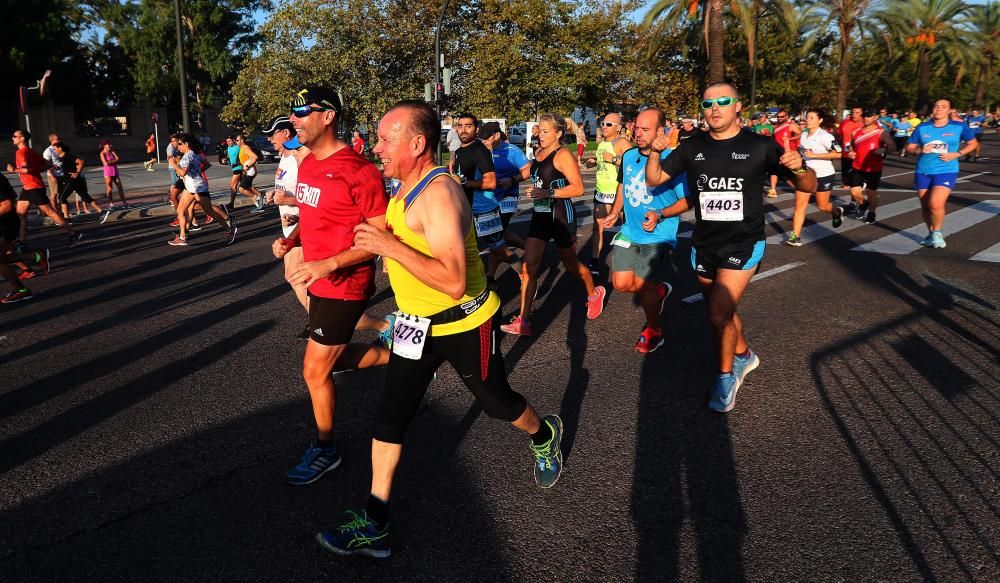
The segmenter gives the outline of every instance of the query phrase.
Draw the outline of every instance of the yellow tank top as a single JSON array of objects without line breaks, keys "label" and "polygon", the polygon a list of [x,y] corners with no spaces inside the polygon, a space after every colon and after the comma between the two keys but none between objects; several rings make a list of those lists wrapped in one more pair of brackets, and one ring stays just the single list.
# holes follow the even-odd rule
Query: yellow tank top
[{"label": "yellow tank top", "polygon": [[[474,226],[471,222],[464,240],[466,264],[466,289],[464,295],[457,300],[423,283],[397,262],[388,258],[384,259],[397,304],[401,311],[416,316],[427,317],[453,307],[458,306],[479,296],[486,288],[485,274],[482,261],[479,256]],[[386,226],[401,242],[427,256],[433,256],[426,239],[408,227],[405,220],[406,198],[410,193],[401,191],[389,200],[386,215]],[[431,326],[431,336],[439,336],[456,334],[477,328],[492,317],[500,307],[500,300],[496,293],[490,292],[487,300],[478,310],[458,321]]]}]

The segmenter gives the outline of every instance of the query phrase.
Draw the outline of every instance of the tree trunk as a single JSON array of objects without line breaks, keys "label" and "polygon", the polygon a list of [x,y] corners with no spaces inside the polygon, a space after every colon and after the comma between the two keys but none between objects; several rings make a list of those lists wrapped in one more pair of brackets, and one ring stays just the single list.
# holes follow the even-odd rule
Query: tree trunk
[{"label": "tree trunk", "polygon": [[984,103],[986,86],[986,81],[989,77],[989,71],[990,67],[988,63],[981,66],[979,76],[977,82],[974,104],[979,107],[982,107]]},{"label": "tree trunk", "polygon": [[918,82],[917,109],[920,116],[923,117],[929,112],[929,89],[931,72],[930,61],[930,51],[925,46],[920,52],[918,61],[919,63]]},{"label": "tree trunk", "polygon": [[720,83],[725,81],[723,13],[723,0],[711,0],[708,7],[709,13],[708,49],[709,59],[708,84]]},{"label": "tree trunk", "polygon": [[846,97],[848,92],[849,76],[850,46],[850,29],[841,26],[841,46],[838,79],[838,87],[837,91],[835,116],[839,119],[842,113],[846,108]]}]

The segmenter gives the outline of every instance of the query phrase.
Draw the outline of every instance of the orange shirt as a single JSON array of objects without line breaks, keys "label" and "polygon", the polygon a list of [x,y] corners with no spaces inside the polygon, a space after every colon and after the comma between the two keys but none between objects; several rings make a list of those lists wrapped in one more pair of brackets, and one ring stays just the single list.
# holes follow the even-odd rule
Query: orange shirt
[{"label": "orange shirt", "polygon": [[27,147],[18,148],[15,154],[15,165],[21,181],[24,190],[41,189],[47,188],[41,177],[41,173],[45,171],[47,166],[42,156],[32,149]]}]

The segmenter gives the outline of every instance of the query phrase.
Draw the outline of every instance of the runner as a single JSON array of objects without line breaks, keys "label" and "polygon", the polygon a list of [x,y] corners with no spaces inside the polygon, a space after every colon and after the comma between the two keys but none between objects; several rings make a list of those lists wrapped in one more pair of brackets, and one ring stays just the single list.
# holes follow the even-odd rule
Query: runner
[{"label": "runner", "polygon": [[365,146],[365,142],[361,135],[360,131],[354,130],[352,134],[352,140],[351,145],[352,149],[359,154],[364,155]]},{"label": "runner", "polygon": [[[596,157],[587,160],[587,167],[597,166],[594,196],[593,216],[595,228],[591,238],[592,243],[591,258],[588,263],[588,269],[595,278],[600,274],[600,260],[603,248],[604,219],[608,218],[616,199],[618,188],[617,180],[623,154],[633,146],[621,136],[622,126],[621,114],[615,113],[608,113],[600,124],[600,132],[603,139],[597,148]],[[618,220],[615,212],[613,225]]]},{"label": "runner", "polygon": [[[852,162],[848,155],[850,151],[853,132],[857,129],[861,127],[861,121],[862,107],[852,107],[849,118],[842,121],[838,129],[838,136],[842,147],[841,166],[841,171],[843,184],[843,188],[849,189],[852,181],[850,177],[852,170]],[[856,207],[850,207],[844,212],[849,213],[856,212]]]},{"label": "runner", "polygon": [[862,127],[855,130],[852,135],[851,150],[847,155],[852,161],[851,186],[852,208],[856,209],[856,217],[869,224],[876,223],[876,212],[879,202],[878,191],[886,153],[894,146],[891,137],[878,121],[876,110],[864,109],[862,116]]},{"label": "runner", "polygon": [[[317,439],[308,446],[298,464],[285,475],[289,483],[295,485],[311,484],[342,461],[333,442],[335,403],[335,388],[331,375],[334,370],[358,369],[385,364],[390,357],[386,348],[349,343],[354,330],[375,290],[375,255],[356,246],[353,229],[360,224],[375,224],[381,229],[385,223],[386,198],[382,176],[376,167],[336,136],[343,112],[343,102],[339,93],[323,87],[310,87],[297,92],[291,104],[292,122],[299,142],[311,150],[298,167],[296,193],[299,215],[298,239],[289,241],[293,246],[301,243],[304,263],[287,279],[292,286],[303,285],[308,288],[309,326],[311,331],[303,361],[303,376],[309,391],[317,430]],[[275,247],[275,254],[280,257],[292,250],[289,243]]]},{"label": "runner", "polygon": [[[12,291],[4,295],[0,302],[6,304],[31,299],[33,295],[30,289],[25,286],[13,270],[12,264],[19,263],[25,264],[29,262],[36,263],[43,274],[47,274],[50,270],[48,249],[31,252],[18,252],[13,249],[17,240],[20,227],[20,222],[16,209],[17,197],[13,189],[5,176],[0,173],[0,275],[13,287]],[[34,278],[34,272],[29,269],[24,273],[31,273]]]},{"label": "runner", "polygon": [[156,148],[155,133],[150,133],[145,143],[147,159],[144,163],[144,166],[147,171],[151,172],[155,171],[156,157]]},{"label": "runner", "polygon": [[61,140],[57,134],[53,133],[48,136],[49,142],[49,146],[42,152],[42,158],[52,166],[47,172],[47,176],[49,188],[49,199],[53,209],[59,208],[58,203],[59,187],[57,178],[60,169],[58,165],[59,161],[58,157],[55,153],[52,145]]},{"label": "runner", "polygon": [[685,117],[682,120],[682,124],[678,134],[678,140],[684,140],[696,136],[703,132],[695,126],[695,119]]},{"label": "runner", "polygon": [[[236,135],[235,142],[239,146],[239,150],[237,158],[242,169],[242,175],[238,184],[238,192],[250,198],[254,203],[254,211],[258,211],[262,210],[264,201],[263,196],[253,185],[254,180],[257,174],[257,168],[258,156],[253,150],[247,142],[244,134],[241,133]],[[232,210],[235,211],[235,205]]]},{"label": "runner", "polygon": [[[480,129],[480,138],[484,145],[491,150],[497,181],[496,196],[500,205],[502,223],[504,230],[504,240],[508,245],[523,249],[526,245],[525,240],[508,228],[512,218],[517,211],[520,182],[527,180],[530,172],[530,162],[522,151],[508,142],[496,122],[488,122]],[[486,274],[495,278],[495,271]],[[494,125],[498,131],[492,132]]]},{"label": "runner", "polygon": [[583,164],[583,154],[588,143],[588,139],[583,129],[570,118],[569,121],[573,123],[572,131],[576,139],[577,158],[578,164]]},{"label": "runner", "polygon": [[892,116],[892,129],[893,139],[900,158],[905,157],[905,146],[912,129],[910,125],[901,117],[894,113]]},{"label": "runner", "polygon": [[[179,198],[184,189],[184,183],[182,178],[177,174],[175,169],[176,165],[171,165],[169,161],[179,162],[181,157],[180,151],[177,146],[180,134],[172,134],[166,149],[166,158],[168,165],[168,171],[170,183],[169,192],[169,202],[175,210],[179,202]],[[170,224],[171,227],[179,227],[179,221],[175,217]]]},{"label": "runner", "polygon": [[579,278],[584,285],[587,295],[587,319],[595,319],[603,312],[606,289],[602,286],[595,286],[589,269],[578,261],[576,253],[576,217],[572,199],[581,196],[584,190],[580,169],[573,155],[561,143],[565,130],[565,118],[552,114],[544,114],[539,117],[540,145],[538,155],[531,165],[532,186],[527,193],[534,203],[522,269],[520,313],[500,329],[507,333],[530,336],[532,332],[529,316],[537,288],[537,273],[548,241],[554,239],[562,262],[567,272]]},{"label": "runner", "polygon": [[978,162],[981,150],[983,126],[987,118],[982,114],[982,110],[977,107],[972,110],[971,114],[966,116],[964,122],[967,127],[971,130],[976,140],[976,145],[975,150],[965,157],[964,161]]},{"label": "runner", "polygon": [[119,173],[118,166],[120,159],[118,155],[113,149],[110,141],[105,139],[100,142],[101,149],[99,155],[103,168],[104,181],[106,186],[106,195],[109,205],[109,210],[114,208],[112,193],[112,187],[116,185],[120,197],[122,208],[129,208],[124,195],[123,187]]},{"label": "runner", "polygon": [[60,176],[58,177],[59,199],[64,217],[68,215],[68,198],[74,191],[84,203],[90,205],[96,212],[101,213],[100,224],[105,224],[110,214],[110,210],[104,211],[89,194],[85,177],[83,175],[83,170],[85,163],[83,159],[71,153],[70,147],[62,142],[57,142],[51,145],[60,163]]},{"label": "runner", "polygon": [[945,205],[958,176],[959,170],[958,158],[976,150],[979,143],[970,127],[948,119],[952,103],[947,99],[938,99],[933,106],[930,120],[918,126],[910,137],[906,148],[908,153],[918,156],[915,177],[915,184],[921,204],[924,221],[929,231],[928,235],[921,241],[921,245],[936,248],[945,248],[946,244],[942,231],[945,217]]},{"label": "runner", "polygon": [[[774,139],[785,151],[797,150],[799,146],[799,136],[801,135],[802,129],[795,121],[791,119],[789,113],[784,109],[779,109],[776,115],[778,124],[774,129],[773,134]],[[776,189],[778,177],[777,174],[770,175],[770,187],[767,194],[767,198],[777,198],[777,193]]]},{"label": "runner", "polygon": [[[696,218],[691,261],[707,304],[709,321],[714,331],[719,367],[709,403],[710,410],[725,412],[734,408],[736,394],[747,374],[759,365],[759,359],[748,347],[743,331],[743,323],[736,312],[739,301],[757,270],[765,248],[763,202],[759,195],[765,174],[791,171],[794,189],[803,192],[816,192],[815,172],[807,168],[797,150],[785,151],[772,139],[741,131],[736,121],[741,110],[737,90],[729,84],[721,83],[707,87],[701,104],[710,132],[684,141],[662,163],[657,157],[649,156],[646,167],[647,186],[658,186],[683,172],[688,174],[688,196],[657,212],[647,211],[644,229],[654,229],[660,217],[675,217],[694,207]],[[659,135],[651,144],[652,151],[659,153],[667,147],[667,138]]]},{"label": "runner", "polygon": [[759,135],[769,136],[773,136],[774,132],[774,126],[769,121],[765,112],[759,112],[754,117],[755,122],[753,126],[753,132]]},{"label": "runner", "polygon": [[[663,280],[666,262],[670,261],[671,251],[677,248],[677,231],[680,219],[676,216],[659,222],[651,232],[643,228],[646,212],[668,207],[686,196],[686,175],[682,174],[655,188],[647,188],[645,178],[646,159],[650,154],[650,144],[657,135],[665,135],[665,118],[661,111],[651,108],[640,112],[636,119],[634,128],[637,147],[632,148],[624,153],[617,179],[617,195],[610,213],[604,220],[604,228],[611,228],[616,221],[618,214],[624,209],[625,223],[611,242],[612,282],[617,291],[636,294],[644,312],[646,320],[635,346],[640,353],[651,353],[664,343],[660,321],[662,309],[673,287]],[[672,150],[667,148],[659,156],[664,160]]]},{"label": "runner", "polygon": [[[815,193],[816,205],[819,209],[832,215],[832,226],[837,229],[842,225],[843,209],[832,203],[830,199],[836,172],[832,161],[841,158],[841,148],[836,139],[827,129],[832,129],[832,122],[823,110],[811,109],[806,114],[806,127],[801,136],[800,149],[808,167],[812,169],[817,177],[817,189]],[[796,190],[792,232],[784,243],[791,246],[802,246],[801,234],[811,193]]]},{"label": "runner", "polygon": [[225,236],[227,245],[231,245],[235,240],[238,228],[227,212],[212,203],[207,184],[203,174],[209,163],[201,154],[200,143],[193,134],[185,133],[178,136],[178,149],[181,154],[181,161],[167,160],[183,180],[185,188],[181,195],[176,211],[180,233],[167,244],[174,246],[188,246],[187,235],[191,221],[188,210],[198,200],[203,211],[226,230]]},{"label": "runner", "polygon": [[[320,545],[341,555],[357,554],[383,558],[390,556],[390,501],[394,474],[401,457],[406,429],[415,417],[434,371],[445,361],[451,363],[488,416],[506,421],[530,435],[536,484],[545,489],[556,484],[562,469],[562,422],[555,414],[540,418],[531,405],[510,387],[496,335],[501,300],[488,288],[477,251],[471,209],[460,187],[433,160],[441,126],[435,111],[422,102],[401,102],[388,112],[378,123],[378,142],[373,152],[383,160],[385,176],[402,181],[387,210],[385,228],[365,223],[356,227],[355,246],[385,258],[389,278],[402,314],[397,320],[394,346],[387,370],[383,393],[377,407],[375,430],[372,446],[372,483],[365,511],[349,512],[350,522],[316,534]],[[577,165],[568,151],[569,164]]]},{"label": "runner", "polygon": [[887,109],[881,108],[879,111],[878,123],[883,129],[891,134],[894,129],[894,118],[890,116]]},{"label": "runner", "polygon": [[231,197],[228,206],[231,209],[235,210],[235,201],[239,190],[239,186],[243,176],[243,165],[239,159],[241,147],[233,136],[227,136],[226,141],[226,146],[227,158],[231,167],[232,173],[230,181],[230,191]]},{"label": "runner", "polygon": [[48,163],[35,151],[26,145],[31,134],[25,130],[18,129],[13,131],[12,140],[15,149],[15,164],[7,164],[7,172],[18,172],[22,185],[22,190],[17,199],[16,212],[20,220],[19,236],[15,244],[15,250],[27,241],[27,213],[31,205],[37,206],[40,213],[46,215],[64,230],[69,235],[69,245],[73,246],[83,238],[82,232],[75,232],[65,219],[51,207],[45,191],[46,187],[40,175],[49,168]]}]

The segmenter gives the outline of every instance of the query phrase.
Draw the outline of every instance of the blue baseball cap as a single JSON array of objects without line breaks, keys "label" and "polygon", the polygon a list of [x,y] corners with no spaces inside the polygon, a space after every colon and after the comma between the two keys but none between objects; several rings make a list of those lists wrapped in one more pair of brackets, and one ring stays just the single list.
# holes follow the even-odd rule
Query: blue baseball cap
[{"label": "blue baseball cap", "polygon": [[283,146],[285,149],[294,150],[301,148],[302,146],[296,135],[289,140],[283,143]]}]

